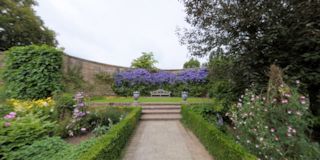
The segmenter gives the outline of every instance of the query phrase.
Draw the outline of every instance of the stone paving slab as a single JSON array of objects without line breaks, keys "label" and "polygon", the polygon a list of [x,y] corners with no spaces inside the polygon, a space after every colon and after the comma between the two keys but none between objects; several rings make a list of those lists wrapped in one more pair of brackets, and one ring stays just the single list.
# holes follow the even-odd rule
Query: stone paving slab
[{"label": "stone paving slab", "polygon": [[212,158],[195,136],[189,131],[183,127],[180,121],[141,121],[136,130],[126,149],[123,160],[213,160]]}]

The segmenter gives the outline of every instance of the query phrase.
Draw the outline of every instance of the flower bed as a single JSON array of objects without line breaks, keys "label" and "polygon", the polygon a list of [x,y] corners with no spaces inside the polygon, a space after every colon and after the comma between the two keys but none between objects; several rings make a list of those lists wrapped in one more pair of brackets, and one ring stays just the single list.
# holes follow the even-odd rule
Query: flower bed
[{"label": "flower bed", "polygon": [[40,140],[35,141],[31,144],[23,146],[19,149],[9,153],[6,156],[7,159],[24,159],[27,157],[32,160],[41,159],[51,160],[57,159],[74,160],[78,160],[82,159],[85,160],[108,159],[108,160],[119,159],[121,152],[133,131],[138,122],[140,116],[141,110],[140,106],[133,108],[120,108],[129,111],[126,117],[117,124],[111,127],[107,133],[100,135],[102,136],[95,137],[83,142],[79,145],[73,146],[69,144],[64,141],[59,137],[44,137],[42,138],[38,137]]},{"label": "flower bed", "polygon": [[[8,100],[5,109],[1,109],[0,128],[0,159],[64,159],[77,160],[82,158],[87,159],[113,159],[119,157],[122,149],[133,131],[140,117],[141,108],[137,107],[133,108],[129,107],[87,107],[84,101],[84,93],[78,93],[74,96],[74,100],[70,97],[50,98],[34,100],[22,100],[12,99]],[[87,136],[90,140],[84,139],[79,140],[80,145],[74,146],[67,143],[62,138],[77,138]]]},{"label": "flower bed", "polygon": [[200,114],[193,111],[187,106],[182,106],[182,120],[183,124],[192,130],[195,135],[199,138],[202,143],[206,148],[212,156],[219,160],[256,160],[257,158],[248,152],[241,146],[234,141],[229,137],[227,136],[217,128],[204,119]]}]

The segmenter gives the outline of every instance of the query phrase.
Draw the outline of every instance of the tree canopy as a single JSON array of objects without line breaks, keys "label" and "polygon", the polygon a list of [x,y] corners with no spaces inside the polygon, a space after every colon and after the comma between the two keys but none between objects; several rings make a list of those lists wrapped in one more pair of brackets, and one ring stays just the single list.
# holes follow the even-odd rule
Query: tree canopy
[{"label": "tree canopy", "polygon": [[186,21],[193,26],[191,29],[186,29],[181,38],[182,43],[187,45],[191,53],[199,56],[210,55],[214,56],[221,55],[226,55],[235,57],[235,73],[239,74],[240,78],[247,88],[252,81],[258,84],[266,84],[267,80],[267,70],[271,64],[275,64],[283,68],[287,75],[293,79],[299,79],[305,84],[311,100],[314,107],[311,107],[313,113],[320,114],[318,107],[320,103],[319,99],[320,85],[320,0],[314,0],[307,1],[293,0],[269,1],[266,0],[256,1],[230,0],[206,0],[202,1],[194,0],[184,0],[187,16]]},{"label": "tree canopy", "polygon": [[148,70],[153,71],[157,69],[155,66],[156,62],[157,63],[159,62],[154,58],[154,54],[151,52],[142,52],[142,56],[138,57],[138,58],[133,60],[131,64],[131,67],[134,68],[143,68]]},{"label": "tree canopy", "polygon": [[57,44],[54,31],[51,30],[46,27],[40,17],[36,15],[34,10],[32,7],[38,4],[33,0],[0,0],[0,51],[6,50],[14,46],[21,46],[35,44],[46,44],[52,46],[56,46]]},{"label": "tree canopy", "polygon": [[199,68],[200,67],[200,63],[197,59],[193,58],[190,59],[190,60],[184,63],[183,68],[186,68],[184,69],[189,68]]}]

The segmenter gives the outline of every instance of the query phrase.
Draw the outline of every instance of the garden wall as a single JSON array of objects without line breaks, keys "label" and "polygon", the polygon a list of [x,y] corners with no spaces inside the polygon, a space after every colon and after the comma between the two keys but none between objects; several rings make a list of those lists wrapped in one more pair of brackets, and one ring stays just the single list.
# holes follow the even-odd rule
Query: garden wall
[{"label": "garden wall", "polygon": [[[108,64],[102,63],[97,62],[84,59],[64,54],[63,58],[64,62],[64,70],[65,74],[68,70],[72,70],[77,69],[85,81],[91,84],[95,84],[95,78],[96,74],[101,73],[107,73],[111,75],[118,72],[124,71],[130,69],[130,67],[126,67]],[[111,86],[103,88],[100,89],[106,90],[104,94],[110,95],[114,95],[113,91],[111,90]],[[4,57],[3,52],[0,52],[0,68],[4,67],[3,66],[3,59]],[[175,73],[176,73],[182,70],[180,69],[173,69],[169,70],[162,70],[165,71]]]},{"label": "garden wall", "polygon": [[[81,68],[81,72],[84,79],[84,80],[89,82],[92,83],[94,82],[95,75],[102,72],[112,74],[130,69],[129,67],[125,67],[121,66],[113,65],[102,63],[92,61],[72,56],[65,54],[64,57],[64,66],[69,66],[64,68],[67,70],[69,68],[77,67]],[[165,71],[171,72],[175,73],[181,71],[181,69],[173,69],[171,70],[162,70]]]}]

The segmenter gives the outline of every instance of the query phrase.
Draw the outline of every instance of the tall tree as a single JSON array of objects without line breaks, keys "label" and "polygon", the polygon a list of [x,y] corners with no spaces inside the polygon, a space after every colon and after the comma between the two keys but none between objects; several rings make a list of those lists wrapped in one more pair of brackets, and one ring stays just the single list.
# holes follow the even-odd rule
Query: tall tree
[{"label": "tall tree", "polygon": [[266,84],[268,67],[273,63],[283,68],[289,77],[300,80],[305,84],[310,97],[311,104],[310,108],[314,114],[320,115],[320,28],[320,0],[314,0],[303,1],[299,0],[284,0],[276,1],[262,0],[258,1],[242,0],[205,0],[201,1],[195,0],[183,0],[186,8],[187,16],[186,20],[194,27],[185,31],[181,38],[183,43],[188,45],[189,50],[195,55],[201,56],[210,54],[214,56],[221,54],[233,56],[236,58],[236,70],[242,70],[241,79],[248,84],[252,82],[259,84]]},{"label": "tall tree", "polygon": [[56,46],[57,42],[55,38],[55,33],[51,30],[46,27],[40,17],[36,16],[33,6],[37,5],[36,1],[32,0],[0,0],[0,51],[6,50],[13,46],[21,46],[35,44],[46,44],[52,46]]},{"label": "tall tree", "polygon": [[155,66],[156,62],[157,63],[159,62],[154,58],[154,54],[151,52],[142,52],[142,56],[138,57],[138,58],[133,60],[131,64],[131,67],[134,68],[143,68],[151,71],[155,71],[157,68]]},{"label": "tall tree", "polygon": [[199,68],[200,67],[200,63],[197,59],[193,58],[190,59],[190,60],[184,63],[183,68],[186,68],[184,69],[189,68]]}]

